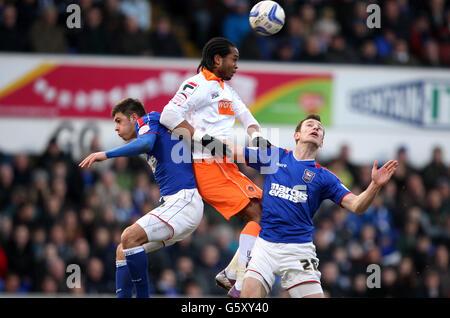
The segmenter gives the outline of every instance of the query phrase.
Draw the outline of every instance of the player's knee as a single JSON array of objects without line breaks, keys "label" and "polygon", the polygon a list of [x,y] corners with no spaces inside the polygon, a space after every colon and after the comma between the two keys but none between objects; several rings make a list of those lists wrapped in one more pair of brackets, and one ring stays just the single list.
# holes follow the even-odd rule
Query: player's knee
[{"label": "player's knee", "polygon": [[135,247],[139,246],[136,234],[132,227],[127,227],[124,231],[121,236],[121,244],[123,249],[126,249]]},{"label": "player's knee", "polygon": [[125,229],[121,236],[121,241],[122,249],[127,249],[143,245],[144,243],[148,242],[148,238],[146,233],[142,227],[137,224],[133,224]]},{"label": "player's knee", "polygon": [[119,244],[116,249],[116,260],[125,260],[125,258],[122,247],[122,244]]}]

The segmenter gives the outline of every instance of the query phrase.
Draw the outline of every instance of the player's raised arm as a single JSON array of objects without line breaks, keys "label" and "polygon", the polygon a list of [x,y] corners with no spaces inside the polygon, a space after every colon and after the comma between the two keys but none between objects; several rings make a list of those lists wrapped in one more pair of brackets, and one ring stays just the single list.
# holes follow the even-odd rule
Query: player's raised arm
[{"label": "player's raised arm", "polygon": [[375,197],[378,192],[390,179],[398,166],[398,162],[394,160],[390,160],[384,165],[379,169],[377,169],[378,162],[375,160],[372,170],[372,180],[367,189],[360,194],[359,195],[355,195],[351,193],[345,196],[342,200],[341,205],[345,208],[355,213],[362,215],[372,203]]},{"label": "player's raised arm", "polygon": [[105,152],[99,152],[91,154],[82,161],[79,165],[81,168],[86,167],[90,168],[94,162],[101,161],[111,158],[125,156],[135,156],[141,154],[146,153],[151,151],[154,145],[156,138],[155,134],[150,133],[140,136],[140,137],[125,145],[113,149]]}]

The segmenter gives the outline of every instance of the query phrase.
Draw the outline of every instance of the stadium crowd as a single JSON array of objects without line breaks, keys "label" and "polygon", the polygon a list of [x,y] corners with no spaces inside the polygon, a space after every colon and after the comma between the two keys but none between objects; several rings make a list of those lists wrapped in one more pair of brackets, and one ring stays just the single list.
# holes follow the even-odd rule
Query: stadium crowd
[{"label": "stadium crowd", "polygon": [[[80,169],[70,154],[62,150],[56,138],[52,138],[43,154],[0,154],[0,292],[21,295],[31,292],[51,294],[66,293],[77,295],[115,295],[115,249],[120,240],[121,231],[142,215],[159,204],[159,191],[148,165],[141,157],[119,158],[96,164],[93,169]],[[314,238],[321,272],[323,289],[328,297],[450,297],[450,167],[444,163],[441,149],[437,146],[431,155],[429,163],[419,169],[410,165],[406,148],[399,148],[397,156],[399,166],[393,178],[382,190],[364,215],[360,216],[347,211],[329,201],[323,203],[314,220],[316,227]],[[233,218],[228,222],[207,204],[202,222],[193,235],[174,245],[149,254],[149,271],[152,296],[225,297],[225,291],[215,286],[214,276],[228,264],[238,246],[239,233],[243,226],[241,218]],[[337,175],[355,193],[366,187],[370,180],[371,163],[358,166],[349,161],[350,149],[345,144],[337,157],[322,163]],[[368,264],[378,264],[381,270],[381,288],[368,288]],[[77,264],[81,270],[81,288],[69,288],[67,282],[70,272],[66,272],[69,264]],[[241,165],[240,169],[262,188],[263,177],[254,170]],[[287,297],[277,281],[270,297]],[[99,144],[94,142],[91,150],[98,150]]]},{"label": "stadium crowd", "polygon": [[[378,64],[441,67],[450,67],[450,6],[447,0],[368,0],[278,0],[286,12],[286,25],[279,34],[269,37],[261,37],[252,32],[248,22],[248,12],[257,0],[191,0],[187,1],[139,0],[0,0],[0,51],[13,52],[29,52],[71,54],[129,55],[176,57],[198,57],[205,42],[213,36],[225,36],[234,42],[240,50],[241,59],[333,63],[352,63],[374,65]],[[367,7],[372,2],[381,7],[381,28],[367,28]],[[81,28],[68,29],[67,20],[74,21],[67,9],[70,3],[78,3],[81,9]]]}]

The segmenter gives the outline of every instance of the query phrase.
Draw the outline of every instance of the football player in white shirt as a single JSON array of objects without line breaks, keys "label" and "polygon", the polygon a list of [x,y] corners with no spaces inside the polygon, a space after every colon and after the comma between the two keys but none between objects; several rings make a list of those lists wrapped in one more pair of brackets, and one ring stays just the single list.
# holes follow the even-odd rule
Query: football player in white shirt
[{"label": "football player in white shirt", "polygon": [[240,296],[243,276],[250,252],[259,233],[260,228],[259,223],[261,215],[261,204],[262,190],[239,171],[236,164],[223,159],[230,151],[222,141],[231,138],[235,119],[240,121],[251,138],[252,145],[263,148],[271,147],[270,143],[262,137],[259,124],[237,94],[225,81],[230,80],[238,68],[239,52],[235,45],[227,39],[218,37],[210,40],[206,43],[203,49],[201,62],[197,70],[198,74],[184,81],[175,95],[162,111],[160,122],[176,134],[194,140],[193,163],[194,171],[199,191],[203,199],[218,210],[228,220],[234,215],[241,217],[248,222],[241,232],[238,251],[228,267],[216,276],[216,281],[219,286],[229,289],[228,296],[236,298]]}]

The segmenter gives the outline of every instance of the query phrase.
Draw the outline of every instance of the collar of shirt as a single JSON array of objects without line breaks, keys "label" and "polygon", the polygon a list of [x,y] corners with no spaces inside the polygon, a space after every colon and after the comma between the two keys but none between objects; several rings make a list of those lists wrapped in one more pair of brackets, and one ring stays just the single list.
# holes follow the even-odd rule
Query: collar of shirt
[{"label": "collar of shirt", "polygon": [[222,89],[224,89],[224,81],[218,77],[216,75],[205,68],[202,68],[201,72],[204,76],[206,80],[210,81],[213,80],[218,81]]}]

